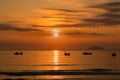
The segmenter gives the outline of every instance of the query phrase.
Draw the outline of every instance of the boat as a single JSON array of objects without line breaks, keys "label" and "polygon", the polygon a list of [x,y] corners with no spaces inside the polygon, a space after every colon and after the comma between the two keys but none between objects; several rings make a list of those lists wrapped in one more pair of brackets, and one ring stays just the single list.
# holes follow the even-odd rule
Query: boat
[{"label": "boat", "polygon": [[23,52],[15,52],[14,55],[23,55]]},{"label": "boat", "polygon": [[116,57],[116,53],[115,52],[111,54],[113,55],[111,56]]},{"label": "boat", "polygon": [[64,55],[66,56],[70,56],[70,52],[66,52],[65,50]]},{"label": "boat", "polygon": [[93,53],[89,52],[83,52],[83,55],[91,55]]}]

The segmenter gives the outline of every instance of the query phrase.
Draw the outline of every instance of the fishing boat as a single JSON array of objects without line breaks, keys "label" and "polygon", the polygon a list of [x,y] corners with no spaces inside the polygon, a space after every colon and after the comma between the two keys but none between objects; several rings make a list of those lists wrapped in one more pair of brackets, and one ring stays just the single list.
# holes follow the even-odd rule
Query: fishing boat
[{"label": "fishing boat", "polygon": [[23,55],[23,52],[15,52],[14,55]]},{"label": "fishing boat", "polygon": [[66,56],[70,56],[70,52],[66,52],[65,50],[64,55]]},{"label": "fishing boat", "polygon": [[113,55],[111,56],[116,57],[117,54],[115,52],[111,54]]},{"label": "fishing boat", "polygon": [[83,55],[92,55],[92,53],[90,52],[83,52]]}]

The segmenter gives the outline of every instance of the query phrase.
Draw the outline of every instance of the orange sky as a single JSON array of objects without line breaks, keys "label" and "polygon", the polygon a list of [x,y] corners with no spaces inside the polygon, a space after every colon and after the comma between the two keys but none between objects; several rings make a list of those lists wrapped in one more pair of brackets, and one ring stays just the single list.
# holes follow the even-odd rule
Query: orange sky
[{"label": "orange sky", "polygon": [[[95,1],[87,0],[57,0],[0,0],[0,49],[86,49],[90,47],[91,46],[101,46],[107,49],[120,49],[120,36],[119,38],[120,32],[120,2],[119,0],[99,0]],[[54,35],[57,34],[57,36]]]}]

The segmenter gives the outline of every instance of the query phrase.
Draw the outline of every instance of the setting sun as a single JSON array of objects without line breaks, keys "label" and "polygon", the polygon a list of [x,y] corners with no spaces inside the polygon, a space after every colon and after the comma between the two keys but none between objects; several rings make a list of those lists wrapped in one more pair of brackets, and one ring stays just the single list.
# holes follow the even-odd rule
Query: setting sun
[{"label": "setting sun", "polygon": [[58,37],[58,33],[54,33],[54,37]]},{"label": "setting sun", "polygon": [[53,31],[54,37],[58,37],[59,35],[60,30],[56,29],[53,29]]}]

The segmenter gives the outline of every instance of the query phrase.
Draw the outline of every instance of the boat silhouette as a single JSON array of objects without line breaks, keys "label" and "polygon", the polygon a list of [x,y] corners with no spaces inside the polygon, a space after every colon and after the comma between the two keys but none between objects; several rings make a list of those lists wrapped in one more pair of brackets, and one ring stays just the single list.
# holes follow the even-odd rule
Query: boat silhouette
[{"label": "boat silhouette", "polygon": [[114,52],[113,54],[112,52],[112,56],[115,57],[118,55]]},{"label": "boat silhouette", "polygon": [[89,52],[83,52],[83,55],[91,55],[93,53]]},{"label": "boat silhouette", "polygon": [[66,56],[70,56],[70,52],[66,52],[65,50],[64,55]]},{"label": "boat silhouette", "polygon": [[14,55],[23,55],[23,52],[15,52]]}]

